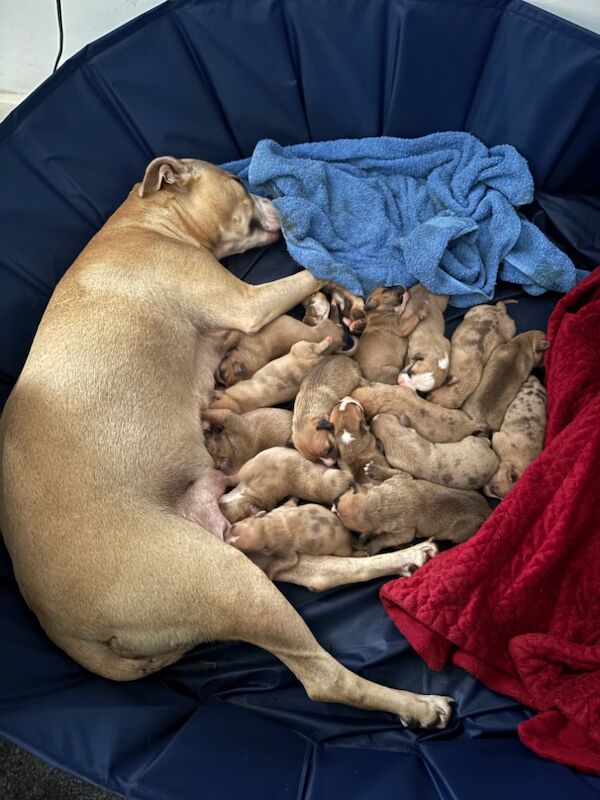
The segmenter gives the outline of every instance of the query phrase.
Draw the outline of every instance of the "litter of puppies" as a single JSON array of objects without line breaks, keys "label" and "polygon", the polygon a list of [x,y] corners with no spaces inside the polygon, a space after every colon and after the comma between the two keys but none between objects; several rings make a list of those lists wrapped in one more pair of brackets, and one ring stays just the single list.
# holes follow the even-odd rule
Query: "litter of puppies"
[{"label": "litter of puppies", "polygon": [[[421,285],[378,288],[364,300],[331,283],[305,301],[303,322],[285,314],[254,335],[239,336],[219,366],[213,399],[202,415],[207,448],[229,489],[218,502],[230,526],[224,537],[231,545],[259,559],[272,579],[295,564],[300,554],[362,556],[407,546],[415,537],[461,542],[473,535],[492,511],[484,496],[503,498],[542,449],[546,422],[546,391],[531,371],[541,366],[548,343],[542,330],[517,334],[505,301],[470,308],[449,341],[444,332],[448,296],[433,295]],[[294,401],[293,411],[272,407]],[[353,344],[344,350],[348,330]]]}]

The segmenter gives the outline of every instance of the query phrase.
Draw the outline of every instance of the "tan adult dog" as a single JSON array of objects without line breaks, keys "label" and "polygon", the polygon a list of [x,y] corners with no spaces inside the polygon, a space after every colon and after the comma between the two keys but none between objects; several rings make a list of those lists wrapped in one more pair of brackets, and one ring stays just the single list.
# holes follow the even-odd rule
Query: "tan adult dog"
[{"label": "tan adult dog", "polygon": [[[211,459],[204,446],[199,412],[207,405],[223,346],[222,329],[235,329],[251,335],[322,286],[308,271],[259,286],[248,286],[219,265],[217,258],[276,240],[280,226],[270,202],[250,195],[237,179],[208,163],[167,157],[153,160],[145,175],[60,281],[40,324],[26,364],[0,421],[0,523],[21,591],[50,638],[86,668],[114,680],[134,680],[174,662],[200,642],[238,638],[272,651],[295,673],[312,698],[396,713],[407,724],[443,728],[451,715],[448,698],[418,695],[381,686],[353,675],[320,647],[299,615],[264,574],[246,556],[200,525],[204,504],[190,509],[197,521],[184,518],[178,509],[188,488],[212,475]],[[365,559],[337,558],[335,568],[304,555],[285,578],[316,587],[399,572],[406,562],[406,555],[356,568]]]}]

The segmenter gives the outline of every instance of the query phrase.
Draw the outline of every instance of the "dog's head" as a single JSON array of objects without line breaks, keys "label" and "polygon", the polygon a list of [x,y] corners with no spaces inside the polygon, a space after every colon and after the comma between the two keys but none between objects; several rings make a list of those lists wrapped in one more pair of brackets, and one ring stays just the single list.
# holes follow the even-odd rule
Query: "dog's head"
[{"label": "dog's head", "polygon": [[210,163],[188,158],[178,159],[167,155],[155,159],[148,165],[143,181],[137,186],[138,196],[146,199],[159,198],[167,201],[164,207],[177,213],[179,223],[189,234],[211,250],[217,259],[274,242],[280,235],[280,220],[270,200],[249,193],[242,182],[235,176]]},{"label": "dog's head", "polygon": [[323,417],[314,417],[297,432],[294,443],[297,450],[306,458],[314,462],[322,462],[325,466],[334,467],[337,461],[338,453],[333,432],[333,426],[329,420]]},{"label": "dog's head", "polygon": [[395,311],[400,314],[403,312],[409,299],[405,286],[400,285],[389,287],[378,287],[369,294],[365,303],[365,308],[367,312],[382,311]]},{"label": "dog's head", "polygon": [[254,516],[245,518],[233,524],[225,535],[225,541],[244,552],[250,552],[263,551],[264,554],[269,555],[270,551],[265,552],[265,543],[263,518],[267,512],[261,511]]},{"label": "dog's head", "polygon": [[483,489],[485,495],[492,498],[503,499],[512,489],[519,478],[519,474],[509,462],[502,461],[498,470]]}]

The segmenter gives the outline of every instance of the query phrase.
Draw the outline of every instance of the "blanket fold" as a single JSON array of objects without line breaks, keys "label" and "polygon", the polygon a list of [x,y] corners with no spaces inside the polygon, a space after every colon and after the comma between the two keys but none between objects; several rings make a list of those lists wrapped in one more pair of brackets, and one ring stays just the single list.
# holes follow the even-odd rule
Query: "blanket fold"
[{"label": "blanket fold", "polygon": [[470,133],[450,131],[413,139],[386,137],[306,143],[284,147],[271,140],[260,140],[250,159],[222,165],[245,181],[254,192],[272,197],[282,222],[282,229],[291,256],[318,277],[342,283],[357,294],[367,295],[375,286],[422,283],[434,293],[449,294],[453,306],[465,307],[491,301],[498,278],[521,285],[529,294],[540,294],[549,289],[566,293],[581,277],[568,257],[514,209],[533,200],[533,180],[525,159],[509,144],[488,148]]},{"label": "blanket fold", "polygon": [[549,321],[548,336],[550,343],[546,364],[549,417],[545,449],[472,539],[438,556],[408,579],[397,579],[382,586],[381,598],[392,620],[431,667],[438,669],[450,658],[494,690],[508,694],[541,713],[518,726],[521,740],[540,755],[600,775],[600,504],[598,500],[600,464],[600,268],[596,270],[558,303]]}]

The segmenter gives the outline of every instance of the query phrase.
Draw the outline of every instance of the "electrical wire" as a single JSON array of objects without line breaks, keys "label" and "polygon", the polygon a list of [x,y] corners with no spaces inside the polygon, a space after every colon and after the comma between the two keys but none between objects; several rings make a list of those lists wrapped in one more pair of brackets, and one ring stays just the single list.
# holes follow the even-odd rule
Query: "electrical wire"
[{"label": "electrical wire", "polygon": [[64,36],[63,24],[62,7],[62,0],[56,0],[56,7],[57,17],[59,36],[59,47],[58,51],[52,72],[56,72],[63,52]]}]

